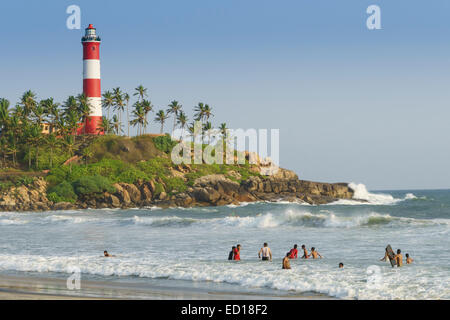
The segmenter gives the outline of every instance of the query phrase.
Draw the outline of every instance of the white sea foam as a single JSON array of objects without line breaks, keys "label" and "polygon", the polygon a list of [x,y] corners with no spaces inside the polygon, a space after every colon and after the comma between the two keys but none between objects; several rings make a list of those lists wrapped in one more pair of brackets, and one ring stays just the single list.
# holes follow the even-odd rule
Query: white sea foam
[{"label": "white sea foam", "polygon": [[53,222],[57,222],[76,223],[74,224],[82,223],[91,222],[99,219],[97,219],[90,217],[83,216],[61,215],[51,215],[44,218],[45,220]]},{"label": "white sea foam", "polygon": [[411,193],[407,193],[404,198],[395,198],[389,194],[377,193],[373,193],[369,192],[364,184],[349,183],[349,187],[354,191],[353,199],[341,199],[326,205],[393,205],[398,203],[402,201],[409,200],[418,199],[415,195]]},{"label": "white sea foam", "polygon": [[342,228],[375,227],[381,225],[398,224],[422,226],[431,225],[441,225],[450,223],[449,219],[419,219],[400,217],[394,217],[388,214],[381,214],[376,212],[372,212],[368,214],[353,215],[349,216],[338,215],[332,211],[322,209],[320,213],[313,213],[306,211],[295,209],[287,209],[281,213],[271,213],[259,214],[252,216],[243,216],[233,215],[221,218],[199,219],[175,216],[151,217],[134,216],[131,220],[134,224],[155,227],[169,227],[174,226],[181,227],[200,226],[198,227],[221,228],[231,227],[235,229],[243,229],[247,228],[254,229],[263,229],[276,228],[281,226],[288,227],[297,227],[301,226],[315,228]]},{"label": "white sea foam", "polygon": [[278,290],[300,292],[315,292],[346,299],[449,299],[450,295],[445,282],[438,279],[445,275],[437,273],[435,277],[430,279],[433,283],[425,289],[416,290],[418,275],[428,275],[433,270],[403,268],[402,272],[384,265],[380,265],[380,281],[376,289],[372,289],[366,286],[367,276],[365,269],[348,267],[344,270],[333,268],[324,264],[314,263],[310,261],[293,261],[291,271],[281,270],[278,261],[271,263],[261,263],[256,261],[243,263],[219,262],[203,263],[199,261],[192,261],[166,260],[158,262],[158,259],[128,257],[109,259],[105,259],[96,255],[85,255],[74,258],[63,256],[10,255],[0,254],[0,270],[12,270],[28,272],[52,272],[69,273],[70,267],[77,266],[83,274],[106,276],[130,276],[154,279],[160,278],[196,281],[212,281],[218,283],[226,283],[253,288],[260,288],[264,287]]},{"label": "white sea foam", "polygon": [[28,223],[29,222],[25,220],[11,219],[0,219],[0,225],[20,225]]}]

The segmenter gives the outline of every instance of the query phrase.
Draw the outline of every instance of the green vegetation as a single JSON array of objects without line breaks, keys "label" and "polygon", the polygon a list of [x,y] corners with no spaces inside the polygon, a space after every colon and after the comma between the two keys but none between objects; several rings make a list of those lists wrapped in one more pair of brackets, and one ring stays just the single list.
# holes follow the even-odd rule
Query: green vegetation
[{"label": "green vegetation", "polygon": [[34,182],[36,178],[34,177],[22,175],[16,175],[12,174],[14,175],[8,175],[7,179],[1,180],[0,181],[0,192],[5,191],[11,188],[12,187],[17,187],[24,186],[28,187],[29,186]]},{"label": "green vegetation", "polygon": [[[199,177],[211,174],[223,174],[235,181],[239,182],[255,174],[249,165],[193,165],[183,166],[180,174],[180,166],[175,166],[169,158],[172,150],[177,143],[169,134],[155,136],[148,135],[149,117],[154,108],[150,100],[147,100],[147,89],[140,85],[135,90],[136,99],[130,111],[130,96],[119,88],[104,92],[102,102],[106,115],[103,119],[99,132],[105,135],[86,135],[83,125],[90,113],[87,97],[83,94],[68,97],[61,105],[50,98],[38,101],[35,93],[30,90],[24,93],[19,102],[12,109],[8,100],[0,98],[0,191],[7,190],[13,186],[30,185],[36,177],[46,175],[46,179],[49,184],[48,199],[54,202],[75,202],[81,197],[88,195],[99,195],[106,191],[114,192],[113,183],[138,183],[146,181],[154,181],[156,195],[164,191],[168,193],[183,192]],[[210,121],[213,116],[212,109],[208,104],[200,103],[194,107],[194,119],[204,131],[201,137],[194,136],[194,122],[190,122],[179,101],[173,100],[168,105],[167,110],[158,110],[153,121],[159,123],[161,134],[169,117],[173,116],[172,134],[178,126],[184,137],[185,129],[191,138],[191,148],[196,143],[211,142],[224,144],[227,128],[225,123],[220,124],[219,128],[215,129]],[[130,137],[130,126],[137,126],[137,136]],[[212,135],[220,136],[212,141]]]},{"label": "green vegetation", "polygon": [[164,153],[169,154],[177,143],[176,141],[172,140],[172,137],[171,139],[170,135],[167,134],[163,136],[159,136],[153,139],[154,144],[157,149],[164,152]]},{"label": "green vegetation", "polygon": [[112,185],[111,181],[107,178],[99,175],[93,176],[85,176],[80,178],[73,182],[73,188],[75,192],[78,196],[91,195],[100,195],[105,192],[115,192],[115,188]]},{"label": "green vegetation", "polygon": [[53,187],[49,188],[48,193],[48,198],[50,201],[57,202],[69,202],[73,203],[77,200],[77,196],[72,185],[68,181],[64,181],[59,184]]}]

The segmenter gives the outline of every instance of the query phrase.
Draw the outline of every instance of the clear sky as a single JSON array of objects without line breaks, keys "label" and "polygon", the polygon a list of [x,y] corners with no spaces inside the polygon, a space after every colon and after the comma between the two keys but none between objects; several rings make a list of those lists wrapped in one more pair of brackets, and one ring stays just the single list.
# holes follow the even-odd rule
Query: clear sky
[{"label": "clear sky", "polygon": [[[14,104],[25,90],[32,89],[41,98],[53,97],[61,102],[68,96],[82,92],[82,50],[80,39],[87,24],[93,23],[101,37],[102,90],[118,86],[130,93],[140,83],[149,88],[150,98],[156,109],[163,108],[173,99],[179,100],[191,116],[192,107],[201,101],[211,104],[214,112],[213,126],[225,121],[230,128],[280,128],[280,165],[294,170],[304,179],[335,182],[343,181],[364,183],[371,189],[450,188],[450,0],[380,0],[283,0],[277,1],[255,0],[65,1],[30,1],[16,0],[0,2],[0,35],[2,40],[0,67],[0,97],[6,97]],[[81,6],[82,30],[66,29],[66,7],[72,4]],[[366,8],[374,3],[381,7],[381,30],[368,30],[366,26]],[[158,132],[158,126],[152,122],[152,132]]]}]

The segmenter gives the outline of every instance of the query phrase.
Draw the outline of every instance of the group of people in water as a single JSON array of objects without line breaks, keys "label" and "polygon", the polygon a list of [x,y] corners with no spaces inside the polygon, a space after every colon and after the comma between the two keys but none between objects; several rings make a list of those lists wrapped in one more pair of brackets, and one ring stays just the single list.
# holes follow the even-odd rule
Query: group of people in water
[{"label": "group of people in water", "polygon": [[[396,254],[394,254],[390,246],[391,245],[388,245],[385,250],[385,254],[383,258],[380,259],[380,261],[387,261],[391,262],[393,260],[392,266],[393,268],[395,264],[398,268],[403,266],[403,256],[401,252],[401,249],[398,249]],[[406,264],[410,264],[414,261],[407,252],[406,254]]]},{"label": "group of people in water", "polygon": [[[401,253],[401,249],[397,249],[397,254],[394,255],[389,244],[385,251],[385,256],[379,261],[389,261],[394,260],[393,266],[401,267],[403,264],[403,256]],[[291,259],[298,259],[298,246],[296,243],[289,252],[288,251],[282,261],[282,269],[291,269],[290,262]],[[272,261],[272,252],[268,245],[268,243],[264,243],[262,248],[258,251],[258,258],[264,261]],[[303,252],[301,259],[310,259],[308,258],[317,259],[324,257],[317,251],[315,247],[312,247],[309,254],[304,244],[301,248]],[[242,246],[238,244],[232,247],[232,249],[229,253],[228,260],[240,260],[240,254]],[[406,263],[411,264],[414,260],[406,252]],[[338,266],[340,269],[344,268],[344,265],[341,261]]]},{"label": "group of people in water", "polygon": [[[385,250],[385,256],[379,261],[390,261],[393,267],[395,265],[400,268],[403,264],[403,256],[400,249],[397,250],[397,254],[394,254],[389,244]],[[293,248],[288,252],[286,254],[282,261],[282,269],[291,269],[290,262],[291,259],[298,259],[298,245],[294,244]],[[262,248],[258,251],[258,258],[264,261],[272,261],[272,252],[268,244],[269,243],[264,243]],[[317,251],[315,247],[311,247],[310,254],[303,243],[301,248],[303,252],[301,259],[310,259],[308,258],[317,259],[324,257]],[[229,253],[228,260],[240,260],[240,253],[242,246],[238,244],[232,247],[232,249]],[[410,264],[414,261],[407,252],[406,255],[406,263]],[[104,253],[104,257],[114,257],[116,256],[109,254],[105,249]],[[344,265],[341,261],[338,266],[338,267],[343,269]]]},{"label": "group of people in water", "polygon": [[[285,257],[283,258],[282,265],[282,269],[291,269],[290,264],[290,259],[298,259],[298,246],[296,243],[291,250],[287,252]],[[272,261],[272,252],[270,248],[267,243],[264,243],[262,248],[258,251],[258,258],[264,261]],[[302,245],[301,250],[302,248],[303,254],[300,259],[307,259],[311,258],[313,259],[324,258],[313,246],[309,254],[305,245]],[[232,247],[232,249],[229,253],[228,260],[240,260],[240,251],[242,247],[239,243],[238,245]],[[342,263],[339,264],[343,267]]]}]

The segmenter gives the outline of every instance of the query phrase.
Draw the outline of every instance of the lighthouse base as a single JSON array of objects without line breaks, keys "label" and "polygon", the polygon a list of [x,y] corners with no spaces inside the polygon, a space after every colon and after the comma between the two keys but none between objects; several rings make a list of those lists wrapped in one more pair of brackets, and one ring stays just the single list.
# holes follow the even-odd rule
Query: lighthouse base
[{"label": "lighthouse base", "polygon": [[77,135],[85,134],[100,135],[104,135],[104,131],[102,127],[102,117],[100,116],[91,116],[86,119],[85,123],[80,126],[77,131]]}]

